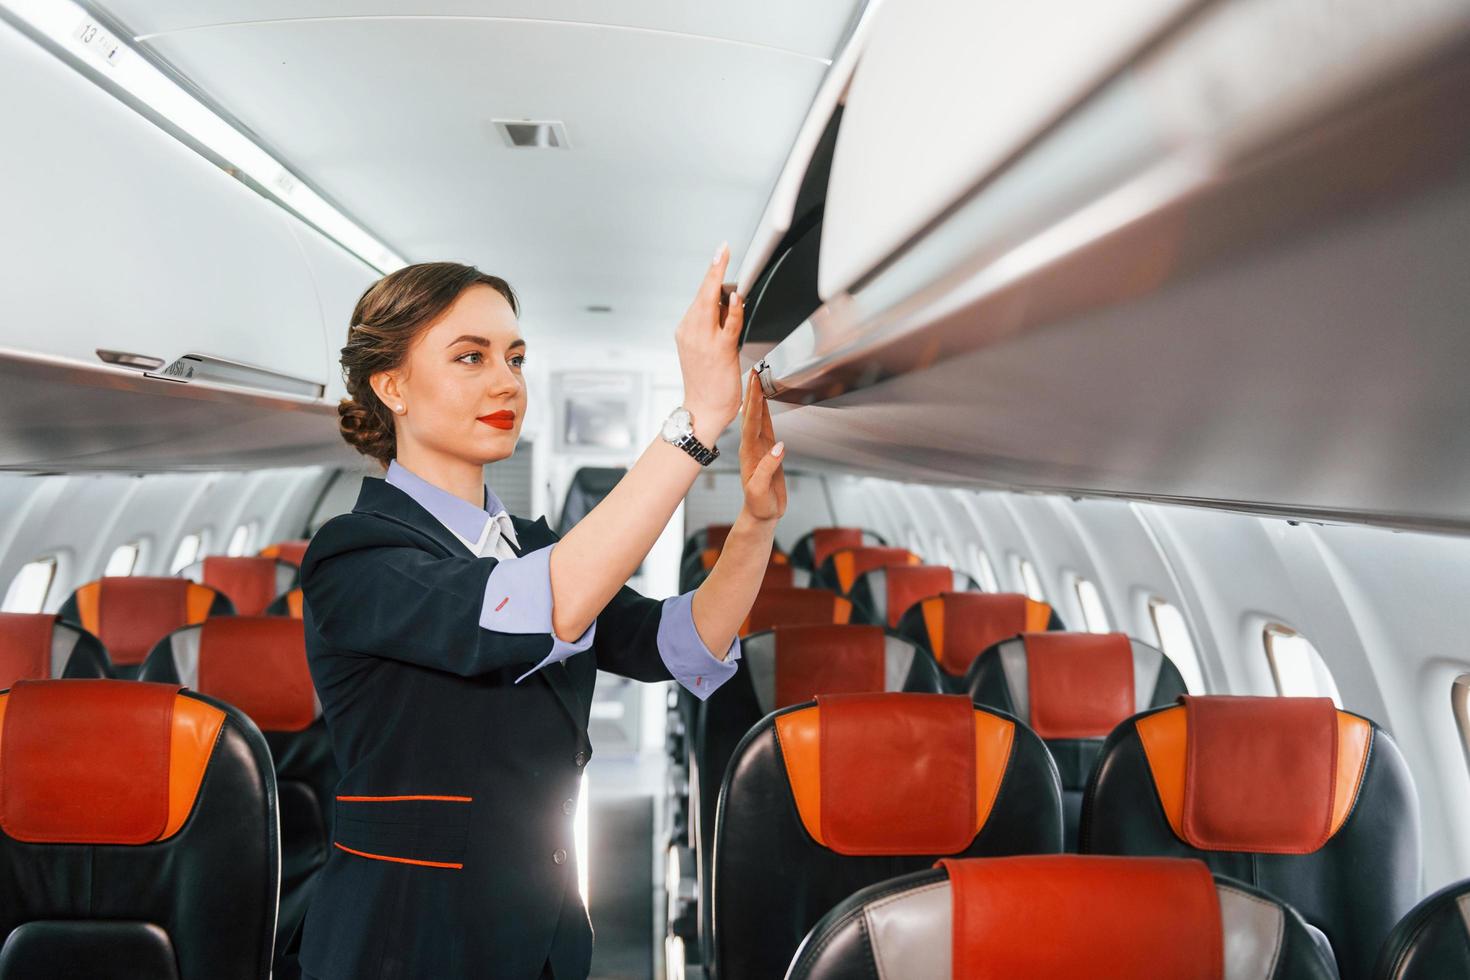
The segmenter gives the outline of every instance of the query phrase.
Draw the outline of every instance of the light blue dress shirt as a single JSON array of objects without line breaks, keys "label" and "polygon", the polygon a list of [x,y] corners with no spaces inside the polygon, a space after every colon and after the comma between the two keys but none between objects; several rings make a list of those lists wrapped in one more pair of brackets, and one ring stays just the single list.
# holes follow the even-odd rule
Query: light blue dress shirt
[{"label": "light blue dress shirt", "polygon": [[[394,460],[388,468],[386,482],[407,494],[456,536],[473,555],[499,559],[488,579],[479,622],[480,627],[506,633],[549,633],[553,638],[552,650],[545,659],[516,679],[516,684],[539,669],[588,650],[594,640],[596,620],[575,640],[567,643],[555,635],[551,625],[552,599],[548,564],[553,544],[518,557],[511,547],[520,548],[510,517],[499,499],[485,487],[485,507],[477,507],[417,476]],[[656,643],[661,660],[678,683],[702,700],[735,674],[741,651],[738,637],[733,639],[723,662],[715,657],[700,638],[692,618],[692,591],[663,600]]]}]

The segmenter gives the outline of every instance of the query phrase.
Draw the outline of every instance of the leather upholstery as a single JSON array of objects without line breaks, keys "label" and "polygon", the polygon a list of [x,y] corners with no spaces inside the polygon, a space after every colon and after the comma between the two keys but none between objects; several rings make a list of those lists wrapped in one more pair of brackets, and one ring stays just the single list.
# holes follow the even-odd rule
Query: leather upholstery
[{"label": "leather upholstery", "polygon": [[[1412,780],[1401,753],[1386,732],[1366,719],[1338,711],[1339,728],[1322,736],[1337,738],[1337,759],[1321,756],[1341,774],[1332,778],[1334,826],[1326,842],[1309,853],[1269,853],[1252,850],[1205,849],[1186,843],[1188,833],[1181,821],[1189,798],[1212,779],[1223,778],[1244,794],[1279,780],[1279,762],[1304,752],[1298,735],[1274,752],[1268,750],[1273,714],[1290,718],[1300,710],[1288,698],[1227,699],[1249,703],[1233,717],[1242,735],[1262,747],[1254,763],[1225,756],[1218,771],[1212,758],[1191,758],[1187,748],[1189,706],[1164,708],[1137,715],[1120,725],[1107,739],[1083,802],[1079,844],[1084,853],[1197,857],[1217,872],[1263,889],[1292,905],[1331,941],[1344,980],[1365,979],[1385,937],[1416,899],[1421,867],[1418,811]],[[1305,805],[1288,792],[1258,801],[1246,818],[1273,821]],[[1212,700],[1189,698],[1187,704]],[[1220,739],[1218,725],[1210,738]]]},{"label": "leather upholstery", "polygon": [[886,547],[873,547],[849,548],[832,552],[814,572],[811,584],[815,587],[830,589],[845,597],[849,594],[860,576],[871,570],[891,565],[918,565],[923,563],[918,555],[904,548]]},{"label": "leather upholstery", "polygon": [[208,617],[234,614],[234,608],[228,597],[214,589],[181,578],[132,576],[128,577],[106,577],[80,586],[61,607],[58,615],[62,621],[86,630],[98,638],[110,655],[115,676],[133,679],[150,650],[163,636],[177,628],[201,622]]},{"label": "leather upholstery", "polygon": [[903,614],[896,630],[930,651],[946,675],[953,679],[952,688],[957,691],[967,690],[963,680],[975,658],[995,644],[1023,633],[1064,630],[1065,626],[1050,606],[1018,593],[986,593],[967,591],[945,594],[923,600]]},{"label": "leather upholstery", "polygon": [[310,541],[306,539],[296,539],[278,542],[263,549],[258,554],[263,557],[275,558],[299,568]]},{"label": "leather upholstery", "polygon": [[[686,539],[680,561],[679,586],[681,592],[696,588],[713,567],[733,526],[726,524],[714,524],[700,529]],[[769,561],[770,566],[783,566],[789,564],[789,557],[777,547],[773,547]]]},{"label": "leather upholstery", "polygon": [[840,690],[940,693],[946,690],[937,668],[924,650],[875,626],[832,626],[783,626],[747,636],[742,642],[742,669],[714,696],[697,706],[694,743],[698,748],[691,761],[690,779],[693,838],[696,845],[696,876],[700,882],[700,945],[707,955],[710,949],[711,873],[716,811],[720,787],[730,758],[746,732],[774,710],[806,702],[825,688],[824,684],[790,700],[778,700],[782,659],[818,660],[838,645],[868,647],[880,670],[867,688],[856,688],[847,682]]},{"label": "leather upholstery", "polygon": [[[1176,903],[1158,902],[1151,878],[1163,870],[1191,878],[1191,863],[1127,858],[1067,857],[995,858],[943,862],[945,866],[914,872],[865,887],[839,903],[807,934],[786,975],[787,980],[843,980],[863,976],[882,980],[968,980],[979,976],[1033,980],[1082,977],[1248,980],[1335,980],[1338,974],[1326,939],[1289,906],[1258,890],[1198,867],[1199,887],[1188,881],[1198,911],[1187,923],[1207,936],[1181,937]],[[952,871],[982,887],[989,884],[1008,893],[988,909],[963,894],[961,884],[951,882]],[[983,965],[979,972],[963,970],[969,957]],[[1162,957],[1180,955],[1186,962],[1166,965]],[[1213,943],[1214,957],[1200,954]]]},{"label": "leather upholstery", "polygon": [[1374,980],[1437,980],[1441,978],[1470,976],[1470,879],[1445,887],[1424,899],[1399,921],[1385,942],[1373,974]]},{"label": "leather upholstery", "polygon": [[846,624],[850,622],[852,607],[850,602],[825,589],[775,588],[760,590],[740,630],[742,636],[770,629],[780,625],[801,625]]},{"label": "leather upholstery", "polygon": [[[803,799],[810,810],[810,782],[827,763],[832,746],[820,736],[820,704],[838,700],[827,699],[779,710],[749,731],[736,750],[726,772],[718,804],[713,862],[713,957],[717,980],[781,977],[802,937],[823,914],[857,888],[930,865],[940,854],[843,854],[818,842],[799,810]],[[973,742],[961,762],[973,766],[975,786],[994,785],[993,793],[977,792],[976,805],[989,804],[978,831],[956,855],[971,856],[1058,852],[1062,842],[1059,790],[1055,769],[1041,741],[1007,715],[971,706],[976,734],[1005,731],[1011,739],[1003,763]],[[902,739],[885,738],[886,753],[870,762],[862,784],[889,787],[913,782],[912,758],[900,754],[900,741],[918,755],[934,734],[925,705],[935,695],[885,694],[852,698],[886,701],[894,717],[890,734],[902,732]],[[879,792],[864,800],[846,799],[847,823],[858,820],[863,809],[887,806],[889,793]],[[814,744],[782,744],[781,728],[819,731]],[[903,829],[910,841],[926,836],[931,830],[917,825]],[[817,712],[816,726],[801,722],[803,712]],[[788,769],[793,750],[807,761]],[[943,794],[948,787],[936,781],[926,792]],[[863,746],[843,746],[853,757],[859,756]],[[953,719],[932,722],[947,727]],[[794,789],[791,772],[799,772]]]},{"label": "leather upholstery", "polygon": [[[177,977],[187,980],[226,980],[268,977],[271,966],[279,871],[275,783],[267,744],[249,719],[229,705],[193,691],[172,694],[171,736],[143,738],[168,751],[161,761],[168,778],[168,825],[156,839],[139,843],[26,843],[0,832],[0,934],[7,938],[0,954],[0,977],[64,976]],[[57,719],[66,719],[69,740],[98,748],[111,740],[132,742],[139,721],[150,727],[159,721],[158,685],[108,680],[25,681],[0,698],[0,780],[10,779],[9,767],[29,765],[30,745],[47,743]],[[96,810],[108,810],[117,801],[79,788],[108,786],[113,776],[69,749],[59,771],[48,761],[58,791],[74,786],[77,800]],[[44,691],[45,712],[38,715],[23,708],[28,686]],[[18,802],[6,800],[6,816],[32,825],[37,814],[17,810]],[[197,745],[199,772],[178,784],[179,769],[194,759]],[[22,709],[10,715],[11,699]],[[175,817],[178,801],[188,808]],[[128,720],[135,707],[141,718]]]},{"label": "leather upholstery", "polygon": [[281,559],[259,556],[234,557],[209,556],[182,569],[179,576],[215,589],[229,597],[237,615],[254,616],[262,614],[271,603],[297,585],[298,567]]},{"label": "leather upholstery", "polygon": [[107,653],[95,636],[82,629],[62,622],[53,614],[0,613],[0,689],[10,688],[17,681],[67,677],[74,678],[103,678],[111,676],[111,664]]},{"label": "leather upholstery", "polygon": [[880,546],[886,546],[886,540],[875,532],[860,528],[842,527],[826,527],[814,529],[797,540],[790,551],[791,563],[798,568],[814,572],[832,552],[846,548]]},{"label": "leather upholstery", "polygon": [[980,586],[966,573],[945,566],[929,565],[899,565],[886,568],[873,569],[858,576],[849,595],[854,604],[854,621],[896,629],[904,614],[924,599],[952,592],[979,591]]},{"label": "leather upholstery", "polygon": [[273,617],[226,617],[176,631],[153,649],[139,678],[182,684],[231,704],[248,714],[262,731],[273,758],[279,798],[282,863],[277,950],[278,956],[305,912],[318,871],[325,862],[333,830],[333,795],[339,776],[307,663],[302,620]]},{"label": "leather upholstery", "polygon": [[276,616],[284,616],[296,619],[303,619],[304,598],[303,589],[296,588],[276,598],[265,610],[265,615]]},{"label": "leather upholstery", "polygon": [[[1075,850],[1083,794],[1106,737],[1118,723],[1137,712],[1171,704],[1187,690],[1178,669],[1157,649],[1121,635],[1059,632],[1029,633],[995,644],[975,659],[963,683],[975,702],[1009,712],[1039,732],[1056,761],[1061,779],[1067,850]],[[1039,649],[1054,675],[1075,675],[1074,697],[1066,699],[1067,687],[1050,686],[1068,702],[1054,717],[1056,721],[1075,725],[1063,735],[1051,737],[1045,724],[1038,724],[1038,708],[1044,713],[1048,706],[1039,702],[1030,665],[1031,654]],[[1087,667],[1099,651],[1124,658],[1128,676],[1117,678],[1109,690],[1099,690],[1099,680]],[[1098,706],[1109,704],[1111,699],[1113,713],[1097,713]],[[1078,716],[1079,709],[1091,713]]]}]

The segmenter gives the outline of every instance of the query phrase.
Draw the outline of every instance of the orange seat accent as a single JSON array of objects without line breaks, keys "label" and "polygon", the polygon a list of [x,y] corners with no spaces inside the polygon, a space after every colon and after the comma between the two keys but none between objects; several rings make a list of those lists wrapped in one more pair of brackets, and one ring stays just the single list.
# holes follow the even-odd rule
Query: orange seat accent
[{"label": "orange seat accent", "polygon": [[203,583],[225,594],[232,601],[237,615],[248,616],[261,615],[277,594],[277,566],[275,557],[238,557],[210,556],[203,560]]},{"label": "orange seat accent", "polygon": [[49,679],[51,653],[56,616],[46,614],[0,613],[0,689],[12,687],[18,680]]},{"label": "orange seat accent", "polygon": [[199,642],[198,690],[232,704],[251,718],[262,731],[300,731],[310,726],[316,717],[314,688],[307,661],[302,620],[280,617],[215,617],[202,624]]},{"label": "orange seat accent", "polygon": [[[1173,832],[1182,841],[1192,843],[1186,834],[1184,817],[1189,754],[1190,730],[1187,707],[1177,706],[1138,719],[1136,728],[1162,808]],[[1327,834],[1318,847],[1339,831],[1352,811],[1370,755],[1373,728],[1367,720],[1343,711],[1336,711],[1336,754],[1331,782],[1331,816]],[[1200,849],[1258,851],[1264,853],[1309,853],[1300,849],[1301,840],[1285,844],[1285,837],[1266,847],[1256,847],[1254,841],[1240,841],[1251,846],[1209,846]],[[1300,794],[1300,787],[1287,786],[1281,797],[1272,799],[1267,806],[1267,811],[1278,811],[1286,804],[1292,804]],[[1259,716],[1255,724],[1262,727],[1271,727],[1267,716]],[[1257,767],[1253,766],[1250,781],[1258,778]],[[1277,698],[1260,698],[1264,702],[1284,700]]]},{"label": "orange seat accent", "polygon": [[[798,815],[807,833],[819,844],[842,853],[855,853],[842,847],[884,847],[951,846],[951,841],[941,840],[930,825],[935,813],[926,811],[903,827],[889,821],[885,811],[901,797],[930,800],[936,790],[956,789],[924,776],[920,763],[932,760],[936,754],[935,721],[923,721],[924,707],[909,708],[888,699],[956,698],[972,712],[972,741],[965,757],[974,772],[961,779],[960,787],[973,783],[973,819],[966,838],[955,850],[865,850],[860,853],[954,853],[967,847],[987,822],[1003,781],[1014,738],[1014,724],[974,706],[963,696],[907,694],[837,696],[880,699],[897,704],[895,720],[882,728],[861,733],[862,745],[853,746],[852,760],[860,759],[867,774],[861,785],[871,787],[865,795],[877,809],[868,809],[857,787],[841,790],[835,803],[838,808],[862,807],[871,825],[854,812],[838,831],[838,842],[831,842],[826,821],[831,811],[823,802],[824,787],[822,706],[831,699],[818,698],[818,705],[776,716],[774,725]],[[914,751],[891,749],[878,757],[863,753],[903,726],[905,717],[916,726],[903,740],[905,745],[920,743]],[[913,781],[925,787],[913,793],[905,781]],[[856,830],[856,841],[843,841],[844,833]],[[955,834],[951,827],[939,828]]]},{"label": "orange seat accent", "polygon": [[388,862],[429,867],[452,869],[462,869],[464,864],[453,862],[439,862],[391,856],[367,852],[354,849],[333,841],[335,847],[345,852],[361,857]]},{"label": "orange seat accent", "polygon": [[82,585],[76,590],[75,595],[79,618],[83,629],[95,636],[100,636],[100,614],[101,580]]},{"label": "orange seat accent", "polygon": [[823,589],[775,588],[759,592],[741,628],[741,636],[780,626],[845,624],[850,620],[851,602]]},{"label": "orange seat accent", "polygon": [[1072,980],[1076,978],[1169,978],[1173,980],[1220,980],[1224,970],[1224,944],[1217,887],[1207,866],[1198,860],[1068,855],[941,860],[951,885],[952,975],[958,980]]},{"label": "orange seat accent", "polygon": [[263,557],[276,558],[299,567],[309,544],[309,540],[301,539],[280,542],[262,549],[259,554]]},{"label": "orange seat accent", "polygon": [[304,590],[297,588],[287,593],[286,600],[287,607],[290,617],[297,619],[303,619]]},{"label": "orange seat accent", "polygon": [[775,629],[776,707],[781,708],[808,701],[820,694],[865,693],[882,693],[885,689],[885,634],[880,626],[823,626],[779,626]]},{"label": "orange seat accent", "polygon": [[1018,593],[947,592],[938,597],[924,600],[921,609],[931,648],[942,668],[951,675],[963,676],[977,656],[992,645],[1023,633],[1046,631],[1051,618],[1051,607]]},{"label": "orange seat accent", "polygon": [[701,565],[704,570],[712,569],[718,560],[721,550],[714,548],[705,548],[701,553]]},{"label": "orange seat accent", "polygon": [[1132,647],[1129,638],[1123,633],[1102,634],[1044,632],[1023,634],[1027,665],[1030,726],[1042,739],[1070,739],[1102,737],[1135,712],[1135,691]]},{"label": "orange seat accent", "polygon": [[863,530],[855,528],[816,528],[812,533],[812,569],[820,569],[827,558],[837,551],[863,547]]},{"label": "orange seat accent", "polygon": [[[226,715],[221,709],[180,693],[174,702],[170,742],[167,819],[159,840],[168,839],[180,830],[191,813]],[[9,694],[0,694],[0,732],[3,732],[9,700]],[[0,758],[3,758],[3,735],[0,735]]]},{"label": "orange seat accent", "polygon": [[895,565],[920,565],[922,560],[917,555],[903,548],[875,547],[862,547],[837,552],[832,557],[839,584],[839,591],[844,595],[850,592],[858,576],[873,569]]},{"label": "orange seat accent", "polygon": [[0,738],[0,825],[11,838],[32,843],[95,843],[140,844],[155,840],[165,831],[169,810],[170,738],[177,685],[101,680],[19,681],[9,693]]},{"label": "orange seat accent", "polygon": [[905,566],[901,565],[885,569],[887,618],[889,627],[896,627],[904,613],[916,603],[926,598],[948,592],[953,586],[954,574],[952,569],[946,566],[918,565]]},{"label": "orange seat accent", "polygon": [[773,565],[790,565],[790,560],[789,556],[782,552],[773,548],[768,564]]}]

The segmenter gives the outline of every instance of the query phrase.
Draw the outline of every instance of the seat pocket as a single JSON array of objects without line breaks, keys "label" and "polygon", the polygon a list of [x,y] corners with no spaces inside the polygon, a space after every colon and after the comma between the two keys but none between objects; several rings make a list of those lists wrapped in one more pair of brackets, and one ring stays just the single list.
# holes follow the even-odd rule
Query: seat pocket
[{"label": "seat pocket", "polygon": [[463,868],[472,800],[468,797],[415,795],[371,796],[338,795],[335,801],[334,847],[363,858],[427,867],[458,870]]}]

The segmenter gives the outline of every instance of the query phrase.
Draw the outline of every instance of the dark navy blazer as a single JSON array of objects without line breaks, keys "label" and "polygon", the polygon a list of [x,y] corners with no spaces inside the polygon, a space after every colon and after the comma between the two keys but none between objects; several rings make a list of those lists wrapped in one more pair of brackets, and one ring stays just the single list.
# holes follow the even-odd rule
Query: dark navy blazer
[{"label": "dark navy blazer", "polygon": [[[501,634],[478,626],[493,558],[474,558],[453,533],[405,493],[380,479],[366,478],[353,512],[330,520],[314,536],[301,566],[308,659],[342,777],[337,791],[334,847],[320,875],[300,936],[300,962],[306,973],[324,980],[485,977],[535,980],[549,959],[559,980],[587,977],[593,933],[578,890],[572,823],[583,769],[593,752],[586,733],[597,669],[644,681],[672,679],[655,646],[663,604],[623,586],[599,616],[592,649],[512,683],[551,651],[552,634]],[[523,554],[558,540],[545,522],[511,518]]]}]

